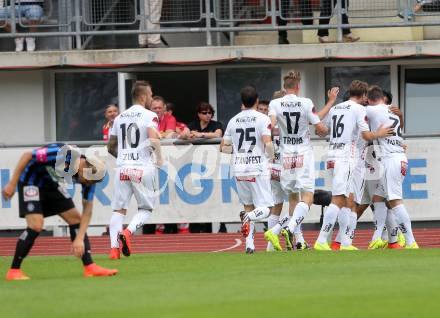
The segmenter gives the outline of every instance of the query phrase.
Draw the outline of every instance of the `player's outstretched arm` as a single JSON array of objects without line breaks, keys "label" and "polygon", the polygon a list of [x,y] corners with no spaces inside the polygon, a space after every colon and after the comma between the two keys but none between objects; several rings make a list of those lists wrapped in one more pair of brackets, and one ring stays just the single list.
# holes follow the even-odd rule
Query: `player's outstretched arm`
[{"label": "player's outstretched arm", "polygon": [[265,154],[268,160],[273,160],[275,156],[274,147],[271,138],[271,136],[265,135],[263,135],[262,138],[263,143],[265,146]]},{"label": "player's outstretched arm", "polygon": [[72,247],[74,255],[78,257],[82,257],[85,251],[84,244],[84,238],[89,224],[92,216],[93,205],[93,201],[83,200],[82,201],[83,207],[83,211],[81,217],[80,226],[76,237],[72,244]]},{"label": "player's outstretched arm", "polygon": [[2,194],[5,199],[8,200],[12,198],[15,193],[16,189],[20,176],[24,170],[26,166],[32,159],[32,152],[30,151],[26,151],[28,152],[23,153],[17,164],[15,169],[10,180],[2,190]]},{"label": "player's outstretched arm", "polygon": [[321,122],[319,122],[319,123],[315,125],[315,134],[316,134],[321,137],[324,137],[328,135],[329,131],[329,129]]},{"label": "player's outstretched arm", "polygon": [[369,131],[362,131],[362,137],[367,141],[372,141],[376,139],[388,137],[394,135],[394,128],[388,127],[384,127],[382,124],[377,130],[373,132]]},{"label": "player's outstretched arm", "polygon": [[107,145],[107,149],[110,154],[116,158],[117,156],[118,143],[118,139],[117,136],[111,135],[109,141]]},{"label": "player's outstretched arm", "polygon": [[149,127],[148,126],[147,131],[149,140],[154,153],[156,158],[156,165],[159,167],[163,165],[163,159],[161,149],[160,139],[161,139],[160,133],[155,128]]},{"label": "player's outstretched arm", "polygon": [[339,92],[339,87],[334,87],[327,91],[328,101],[325,105],[322,110],[318,112],[318,115],[321,120],[327,115],[331,108],[335,103]]}]

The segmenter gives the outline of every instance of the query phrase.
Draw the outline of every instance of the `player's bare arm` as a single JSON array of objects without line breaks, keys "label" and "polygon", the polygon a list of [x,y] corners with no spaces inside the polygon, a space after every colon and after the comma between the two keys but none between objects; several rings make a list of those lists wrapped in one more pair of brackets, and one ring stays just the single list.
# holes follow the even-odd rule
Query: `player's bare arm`
[{"label": "player's bare arm", "polygon": [[277,119],[275,115],[270,115],[272,131],[272,135],[277,135],[275,134],[276,132],[278,136],[279,134],[279,129],[275,128],[277,124]]},{"label": "player's bare arm", "polygon": [[109,141],[107,145],[107,149],[110,154],[116,158],[117,156],[118,143],[118,139],[117,136],[111,135]]},{"label": "player's bare arm", "polygon": [[263,143],[265,146],[265,154],[268,160],[273,160],[275,156],[273,142],[272,144],[271,136],[265,135],[263,135],[262,138]]},{"label": "player's bare arm", "polygon": [[363,131],[362,133],[362,137],[367,141],[372,141],[381,138],[389,137],[394,135],[394,128],[390,127],[392,126],[386,127],[385,128],[382,124],[378,129],[378,130],[373,132],[369,131]]},{"label": "player's bare arm", "polygon": [[84,248],[84,237],[86,233],[89,224],[92,216],[93,205],[93,201],[82,200],[83,210],[81,217],[80,226],[76,237],[72,244],[72,248],[74,255],[81,258],[85,251]]},{"label": "player's bare arm", "polygon": [[156,158],[156,165],[160,167],[161,166],[163,165],[163,159],[161,149],[160,139],[161,139],[160,133],[154,128],[149,127],[147,130],[148,132],[148,137],[152,148]]},{"label": "player's bare arm", "polygon": [[24,170],[27,164],[31,161],[32,157],[32,152],[30,151],[26,151],[28,152],[23,153],[20,159],[19,160],[10,180],[2,190],[2,194],[5,199],[8,200],[12,198],[15,193],[18,182],[19,179],[21,174]]},{"label": "player's bare arm", "polygon": [[400,127],[403,131],[404,123],[404,118],[403,114],[400,109],[397,105],[391,105],[390,110],[391,112],[399,117],[400,123]]},{"label": "player's bare arm", "polygon": [[227,140],[222,139],[220,146],[220,152],[228,154],[232,154],[232,145],[230,141],[225,141]]},{"label": "player's bare arm", "polygon": [[315,132],[318,136],[323,137],[327,136],[329,132],[329,129],[321,122],[319,122],[319,123],[315,125]]},{"label": "player's bare arm", "polygon": [[321,120],[327,115],[331,108],[335,103],[338,95],[339,93],[339,87],[334,87],[327,91],[328,102],[325,105],[322,110],[318,112],[318,115]]}]

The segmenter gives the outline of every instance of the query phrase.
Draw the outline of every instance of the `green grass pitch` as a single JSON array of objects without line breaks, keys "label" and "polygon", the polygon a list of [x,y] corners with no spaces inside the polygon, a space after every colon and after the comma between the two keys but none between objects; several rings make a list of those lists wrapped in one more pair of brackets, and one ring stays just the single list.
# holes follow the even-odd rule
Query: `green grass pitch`
[{"label": "green grass pitch", "polygon": [[[233,253],[143,254],[113,262],[107,260],[105,256],[95,256],[97,263],[103,266],[120,268],[119,276],[83,279],[80,263],[72,257],[28,257],[22,269],[33,278],[29,281],[0,282],[0,318],[31,317],[94,317],[268,317],[387,317],[440,317],[440,249],[424,249],[407,251],[314,252],[310,251],[294,253],[259,253],[252,255]],[[4,275],[11,261],[11,257],[2,257],[0,274]]]}]

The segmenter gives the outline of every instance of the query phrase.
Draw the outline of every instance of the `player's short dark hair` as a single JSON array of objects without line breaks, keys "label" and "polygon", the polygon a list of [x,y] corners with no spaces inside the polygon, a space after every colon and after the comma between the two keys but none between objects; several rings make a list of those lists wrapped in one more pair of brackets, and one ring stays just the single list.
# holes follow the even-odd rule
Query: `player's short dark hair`
[{"label": "player's short dark hair", "polygon": [[354,97],[361,98],[367,93],[368,88],[368,84],[365,82],[359,80],[355,80],[351,82],[349,89],[349,93],[350,97]]},{"label": "player's short dark hair", "polygon": [[259,100],[259,106],[260,104],[264,105],[269,106],[269,101],[265,100]]},{"label": "player's short dark hair", "polygon": [[374,101],[378,101],[380,99],[384,98],[384,94],[382,90],[379,86],[375,85],[373,85],[368,89],[367,96],[368,100]]},{"label": "player's short dark hair", "polygon": [[244,108],[250,108],[254,106],[258,99],[258,94],[255,87],[251,85],[246,85],[248,86],[243,87],[240,92],[242,104],[246,107]]},{"label": "player's short dark hair", "polygon": [[145,94],[146,91],[148,87],[152,88],[151,84],[147,81],[136,81],[132,89],[132,98],[133,100],[137,100],[141,95]]},{"label": "player's short dark hair", "polygon": [[284,76],[283,81],[283,87],[286,89],[291,89],[295,88],[295,86],[299,84],[301,80],[301,76],[300,72],[293,70],[292,69],[289,73]]},{"label": "player's short dark hair", "polygon": [[155,95],[157,96],[153,96],[152,99],[152,101],[161,101],[165,106],[166,104],[166,103],[165,99],[161,96]]},{"label": "player's short dark hair", "polygon": [[383,94],[386,100],[385,102],[389,105],[392,104],[393,99],[393,95],[391,94],[392,93],[386,90],[383,90]]},{"label": "player's short dark hair", "polygon": [[166,105],[166,111],[170,112],[170,111],[174,113],[175,107],[175,105],[173,103],[169,102],[167,102]]}]

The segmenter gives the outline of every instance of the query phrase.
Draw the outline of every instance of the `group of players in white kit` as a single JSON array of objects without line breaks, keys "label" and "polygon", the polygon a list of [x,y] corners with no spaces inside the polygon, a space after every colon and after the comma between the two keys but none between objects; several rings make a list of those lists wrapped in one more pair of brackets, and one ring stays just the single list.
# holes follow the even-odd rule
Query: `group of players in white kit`
[{"label": "group of players in white kit", "polygon": [[[315,187],[315,162],[309,125],[314,125],[316,134],[322,137],[329,136],[329,146],[326,164],[331,180],[332,201],[325,212],[321,231],[314,245],[315,250],[357,250],[352,244],[357,219],[368,206],[374,206],[376,228],[369,248],[402,248],[398,243],[398,235],[403,234],[406,248],[419,248],[412,233],[411,222],[402,200],[402,183],[408,165],[401,133],[401,113],[386,104],[382,90],[376,86],[369,87],[365,82],[353,81],[349,88],[349,100],[333,106],[339,91],[335,87],[328,92],[329,102],[317,113],[311,99],[299,97],[300,72],[291,71],[284,78],[284,91],[270,102],[268,116],[257,111],[258,95],[254,86],[246,86],[241,91],[242,111],[229,121],[219,151],[232,155],[231,170],[236,182],[238,195],[245,209],[240,214],[242,225],[241,231],[246,238],[246,253],[254,253],[254,222],[267,219],[269,229],[263,234],[268,243],[267,250],[282,250],[279,239],[281,233],[285,239],[287,249],[308,249],[301,232],[301,225],[313,203]],[[140,81],[135,83],[132,93],[134,105],[120,114],[116,119],[112,128],[108,145],[109,152],[117,158],[117,171],[114,182],[113,212],[109,227],[111,244],[110,259],[120,259],[120,250],[127,257],[131,252],[131,237],[137,229],[147,222],[156,203],[157,193],[156,167],[162,163],[157,115],[147,109],[152,97],[151,85],[147,82]],[[123,222],[132,194],[137,199],[138,211],[124,231]],[[289,202],[289,215],[279,219],[286,194]],[[332,231],[337,220],[339,224],[338,239],[330,246]]]},{"label": "group of players in white kit", "polygon": [[[257,112],[258,95],[254,87],[248,86],[241,90],[242,111],[230,120],[221,144],[221,151],[232,154],[231,167],[236,180],[238,195],[245,208],[242,214],[242,232],[246,239],[246,253],[254,253],[254,222],[268,218],[268,230],[263,234],[268,243],[267,250],[282,250],[279,240],[280,233],[285,237],[287,249],[293,249],[295,240],[297,249],[307,249],[300,227],[312,204],[315,187],[315,162],[309,126],[313,124],[317,135],[330,138],[326,165],[331,181],[332,200],[324,215],[321,231],[313,247],[317,250],[358,250],[352,245],[357,219],[369,205],[373,204],[376,229],[369,245],[370,249],[383,248],[419,248],[412,233],[411,222],[402,200],[402,182],[408,166],[401,131],[401,113],[385,103],[385,97],[381,88],[357,80],[350,83],[348,100],[333,106],[339,89],[335,88],[329,91],[329,101],[320,112],[316,112],[312,101],[307,98],[299,97],[300,73],[292,71],[284,77],[284,95],[270,101],[268,116]],[[289,202],[289,216],[279,219],[286,194]],[[330,245],[332,230],[337,220],[340,226],[337,241]],[[405,243],[398,244],[399,230],[404,237]],[[275,149],[279,142],[279,155]]]}]

